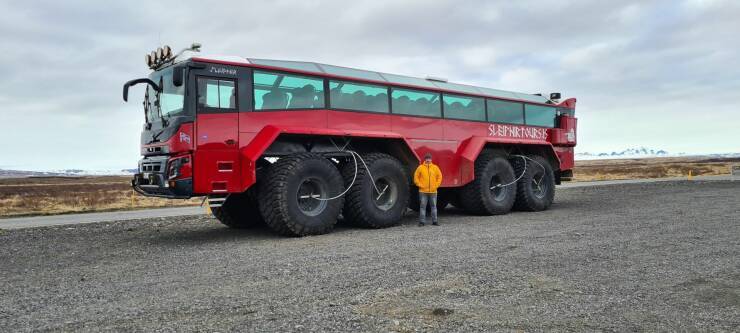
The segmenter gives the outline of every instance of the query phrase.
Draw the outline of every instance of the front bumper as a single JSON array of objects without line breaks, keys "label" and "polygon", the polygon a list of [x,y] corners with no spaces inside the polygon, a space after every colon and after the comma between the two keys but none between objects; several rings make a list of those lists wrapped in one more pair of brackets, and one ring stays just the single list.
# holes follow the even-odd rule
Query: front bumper
[{"label": "front bumper", "polygon": [[167,175],[168,167],[168,160],[166,156],[160,156],[156,157],[147,157],[140,161],[139,166],[139,172],[135,174],[132,182],[132,186],[135,191],[145,196],[175,199],[187,199],[192,197],[193,191],[193,187],[192,178],[186,178],[169,180]]}]

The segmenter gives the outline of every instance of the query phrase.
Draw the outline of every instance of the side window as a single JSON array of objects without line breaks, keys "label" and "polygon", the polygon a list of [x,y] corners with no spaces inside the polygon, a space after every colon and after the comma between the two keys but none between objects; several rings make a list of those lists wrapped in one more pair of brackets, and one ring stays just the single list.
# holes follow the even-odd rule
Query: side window
[{"label": "side window", "polygon": [[482,121],[486,121],[485,106],[484,99],[480,98],[469,97],[454,95],[443,94],[444,117],[451,119],[471,120]]},{"label": "side window", "polygon": [[230,80],[224,80],[204,78],[198,78],[198,105],[199,109],[203,108],[216,109],[236,109],[236,94],[235,83]]},{"label": "side window", "polygon": [[331,80],[329,84],[330,92],[330,105],[332,108],[388,113],[389,111],[387,88],[382,86],[355,83]]},{"label": "side window", "polygon": [[254,81],[253,93],[255,110],[265,110],[306,109],[325,108],[324,98],[323,79],[311,77],[262,71],[254,71],[253,77]]},{"label": "side window", "polygon": [[488,99],[487,102],[488,121],[500,123],[519,124],[524,124],[524,112],[522,103]]},{"label": "side window", "polygon": [[555,127],[556,111],[556,107],[551,107],[536,105],[531,105],[527,104],[525,107],[525,117],[527,125],[547,127]]},{"label": "side window", "polygon": [[402,89],[392,89],[391,98],[392,96],[392,112],[396,114],[401,114],[436,117],[441,117],[441,111],[440,96],[438,93],[434,93],[422,91]]}]

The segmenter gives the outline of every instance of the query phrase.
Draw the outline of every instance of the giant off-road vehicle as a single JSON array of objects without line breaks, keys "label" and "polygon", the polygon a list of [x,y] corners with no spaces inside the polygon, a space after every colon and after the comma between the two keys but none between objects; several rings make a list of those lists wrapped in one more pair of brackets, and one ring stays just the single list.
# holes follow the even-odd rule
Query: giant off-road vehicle
[{"label": "giant off-road vehicle", "polygon": [[124,84],[123,97],[127,100],[129,87],[141,83],[146,85],[143,101],[145,121],[141,137],[141,159],[133,183],[134,189],[144,195],[177,199],[205,196],[215,217],[228,227],[243,228],[263,223],[284,236],[330,233],[340,217],[353,224],[377,229],[398,224],[408,208],[418,209],[418,195],[410,177],[425,153],[431,152],[443,173],[438,208],[450,205],[474,215],[502,215],[513,209],[529,211],[546,210],[553,202],[555,185],[572,177],[576,139],[575,98],[560,100],[560,94],[527,94],[453,83],[439,78],[418,78],[316,63],[232,57],[199,56],[197,43],[174,56],[169,47],[160,48],[145,58],[152,71],[148,78],[135,79]]}]

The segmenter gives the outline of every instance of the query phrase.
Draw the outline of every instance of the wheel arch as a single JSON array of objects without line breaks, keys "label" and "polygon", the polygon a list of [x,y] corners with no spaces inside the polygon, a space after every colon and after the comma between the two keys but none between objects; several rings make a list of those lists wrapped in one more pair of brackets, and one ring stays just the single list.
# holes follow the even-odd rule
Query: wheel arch
[{"label": "wheel arch", "polygon": [[365,153],[380,152],[386,153],[396,158],[409,168],[415,166],[420,159],[406,140],[397,133],[384,132],[343,131],[337,130],[298,128],[284,128],[268,125],[255,135],[249,143],[241,148],[240,155],[242,162],[242,174],[244,191],[256,182],[256,175],[255,171],[259,161],[266,157],[279,157],[297,153],[309,152],[318,153],[327,156],[348,156],[347,152],[342,154],[336,147],[354,150],[361,154]]},{"label": "wheel arch", "polygon": [[560,160],[553,147],[549,142],[536,141],[532,140],[492,140],[486,137],[472,137],[462,142],[457,152],[461,159],[461,167],[463,184],[474,180],[474,163],[484,152],[496,151],[508,156],[517,154],[526,155],[538,155],[544,157],[550,164],[553,169],[559,175],[560,164]]}]

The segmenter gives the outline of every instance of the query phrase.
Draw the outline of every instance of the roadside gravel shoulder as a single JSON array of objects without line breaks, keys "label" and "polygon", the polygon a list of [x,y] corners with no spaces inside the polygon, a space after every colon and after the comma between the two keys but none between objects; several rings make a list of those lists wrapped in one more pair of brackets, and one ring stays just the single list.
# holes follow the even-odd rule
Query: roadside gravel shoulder
[{"label": "roadside gravel shoulder", "polygon": [[129,330],[152,331],[467,331],[518,330],[532,331],[737,330],[740,320],[740,182],[665,182],[559,189],[552,210],[491,217],[466,216],[452,210],[441,216],[442,227],[415,227],[415,215],[407,215],[402,226],[378,230],[340,228],[330,235],[296,238],[279,237],[264,229],[243,231],[229,229],[207,216],[175,217],[0,231],[0,326],[9,331],[63,330],[72,331]]}]

